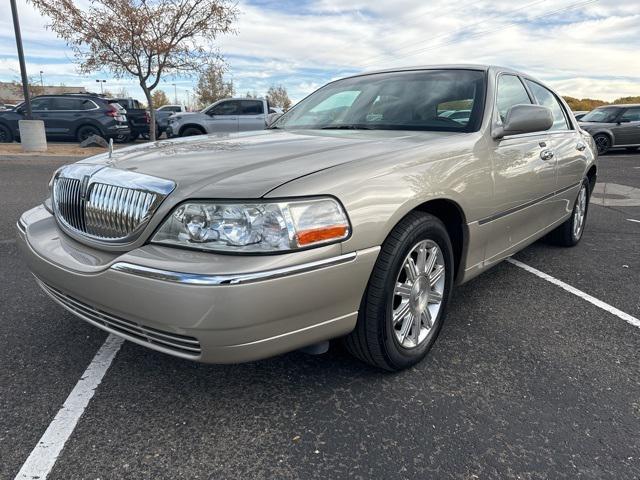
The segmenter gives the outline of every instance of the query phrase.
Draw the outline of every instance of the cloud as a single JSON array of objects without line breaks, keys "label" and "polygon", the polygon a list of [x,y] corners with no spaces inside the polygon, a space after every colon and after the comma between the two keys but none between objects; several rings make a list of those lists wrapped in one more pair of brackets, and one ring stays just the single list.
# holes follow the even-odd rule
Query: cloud
[{"label": "cloud", "polygon": [[[640,94],[640,38],[637,34],[640,17],[640,3],[636,0],[479,0],[473,2],[442,0],[349,1],[339,0],[240,0],[241,14],[237,25],[238,35],[221,37],[218,43],[227,60],[230,70],[227,75],[236,85],[236,92],[255,91],[263,95],[271,84],[283,84],[297,101],[329,80],[360,71],[399,66],[441,63],[490,63],[518,68],[548,82],[565,95],[597,97],[609,100],[620,96]],[[50,81],[91,85],[95,77],[80,77],[75,74],[70,50],[43,26],[48,22],[23,1],[20,12],[31,74],[43,69]],[[14,79],[15,46],[7,1],[0,5],[0,80]],[[178,96],[183,98],[195,83],[194,79],[180,78],[168,81],[159,88],[172,92],[171,83],[178,83]],[[141,97],[141,91],[134,80],[109,81],[112,85],[124,86],[134,95]]]}]

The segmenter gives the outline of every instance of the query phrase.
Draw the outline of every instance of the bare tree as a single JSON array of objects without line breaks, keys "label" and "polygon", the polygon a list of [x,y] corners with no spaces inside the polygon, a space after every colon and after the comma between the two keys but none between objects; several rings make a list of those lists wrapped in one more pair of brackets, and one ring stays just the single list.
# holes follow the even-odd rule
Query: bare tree
[{"label": "bare tree", "polygon": [[205,107],[221,99],[232,97],[235,92],[234,86],[232,81],[226,82],[223,77],[223,69],[218,65],[209,65],[201,74],[199,78],[195,93],[199,104],[203,107]]},{"label": "bare tree", "polygon": [[290,108],[292,103],[288,95],[286,88],[281,85],[279,86],[271,86],[267,93],[267,99],[270,105],[281,108],[286,111]]},{"label": "bare tree", "polygon": [[154,107],[155,108],[165,105],[170,104],[170,101],[166,93],[162,90],[155,90],[152,95],[152,99]]},{"label": "bare tree", "polygon": [[93,0],[83,9],[74,0],[30,0],[42,13],[51,19],[50,28],[72,48],[82,73],[109,70],[115,78],[132,77],[137,79],[145,95],[150,111],[151,122],[150,129],[151,139],[155,140],[155,115],[152,94],[164,75],[191,75],[209,64],[222,61],[218,51],[204,46],[213,42],[219,35],[232,32],[232,25],[237,16],[237,8],[227,0]]}]

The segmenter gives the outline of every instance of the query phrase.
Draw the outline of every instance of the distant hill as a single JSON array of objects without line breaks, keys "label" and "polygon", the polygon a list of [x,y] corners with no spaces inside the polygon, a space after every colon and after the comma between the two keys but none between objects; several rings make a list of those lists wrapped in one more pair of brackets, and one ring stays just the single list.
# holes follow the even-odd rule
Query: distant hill
[{"label": "distant hill", "polygon": [[622,97],[610,102],[602,101],[604,100],[586,98],[580,99],[567,96],[563,96],[563,97],[573,111],[589,111],[602,105],[619,104],[625,104],[640,103],[640,96],[626,97]]}]

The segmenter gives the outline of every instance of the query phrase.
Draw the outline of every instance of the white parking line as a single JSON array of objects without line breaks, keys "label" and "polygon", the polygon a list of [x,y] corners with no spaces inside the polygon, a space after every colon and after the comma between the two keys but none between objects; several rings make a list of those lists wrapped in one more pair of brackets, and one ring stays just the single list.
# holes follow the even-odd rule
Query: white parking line
[{"label": "white parking line", "polygon": [[114,335],[109,335],[58,412],[16,476],[15,480],[32,479],[44,480],[50,473],[65,444],[71,435],[84,411],[115,357],[124,340]]},{"label": "white parking line", "polygon": [[640,223],[640,220],[632,219],[627,219],[628,221],[633,222]]},{"label": "white parking line", "polygon": [[512,258],[508,258],[507,261],[514,265],[519,267],[567,291],[608,312],[627,322],[631,325],[640,328],[640,319],[639,319],[616,308],[568,284],[530,266]]}]

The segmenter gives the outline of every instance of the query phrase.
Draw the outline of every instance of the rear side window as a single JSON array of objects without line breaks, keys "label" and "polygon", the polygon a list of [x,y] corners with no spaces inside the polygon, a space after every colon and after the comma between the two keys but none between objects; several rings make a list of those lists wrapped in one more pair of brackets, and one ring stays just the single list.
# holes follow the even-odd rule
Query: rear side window
[{"label": "rear side window", "polygon": [[241,110],[240,115],[254,115],[263,114],[264,112],[263,101],[241,101]]},{"label": "rear side window", "polygon": [[91,100],[84,98],[56,98],[54,106],[55,110],[67,110],[71,111],[86,110],[95,109],[95,104]]},{"label": "rear side window", "polygon": [[530,80],[525,80],[528,86],[539,104],[546,107],[550,108],[553,114],[554,121],[553,126],[549,129],[552,131],[565,130],[569,129],[569,125],[563,109],[555,95],[548,89]]},{"label": "rear side window", "polygon": [[623,121],[636,122],[640,121],[640,108],[628,108],[619,119]]},{"label": "rear side window", "polygon": [[211,108],[207,113],[210,115],[238,115],[239,111],[238,101],[224,101]]},{"label": "rear side window", "polygon": [[519,78],[513,75],[501,75],[498,80],[496,103],[497,108],[502,122],[504,122],[507,113],[510,108],[516,105],[525,104],[531,104],[531,101],[524,86]]}]

